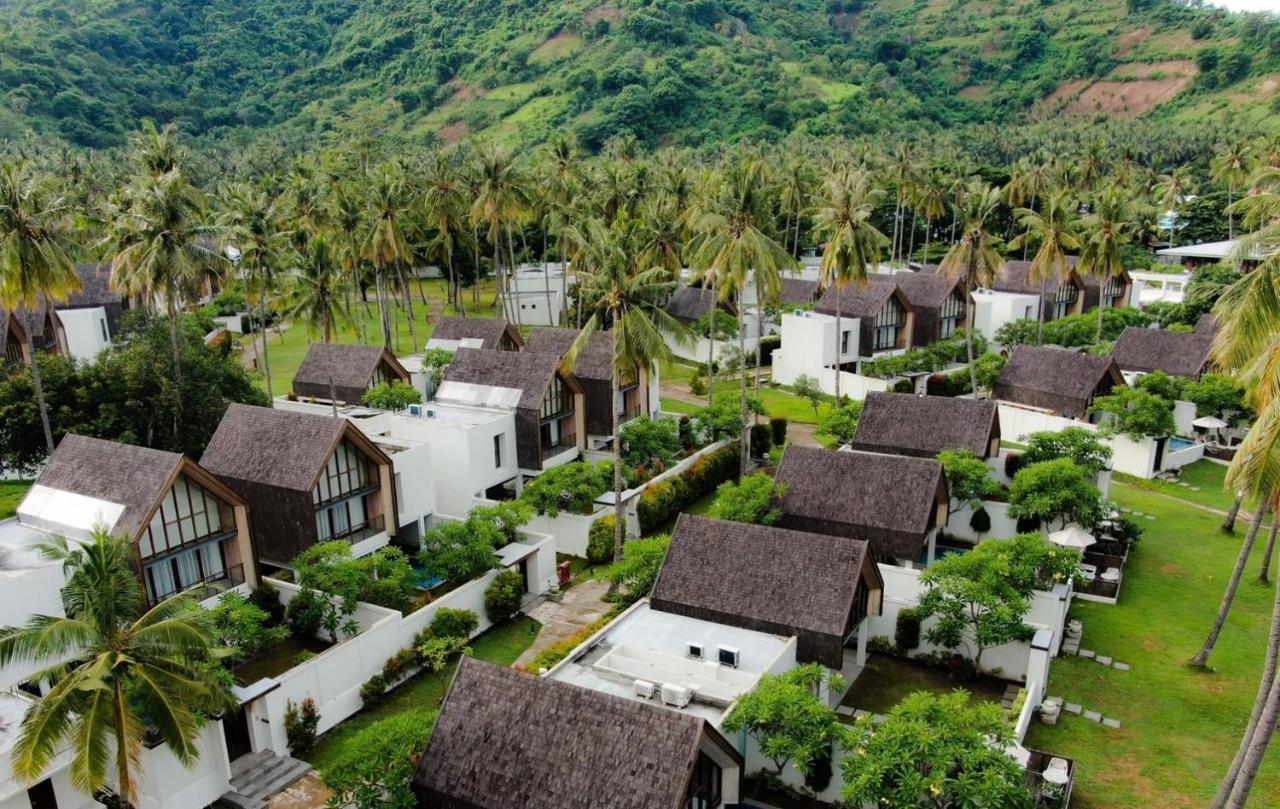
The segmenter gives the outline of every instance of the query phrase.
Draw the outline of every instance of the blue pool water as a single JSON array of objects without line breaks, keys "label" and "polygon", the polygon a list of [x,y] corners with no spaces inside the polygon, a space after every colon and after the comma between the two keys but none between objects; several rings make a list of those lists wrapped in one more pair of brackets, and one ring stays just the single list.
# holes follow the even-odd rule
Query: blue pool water
[{"label": "blue pool water", "polygon": [[1188,448],[1194,446],[1195,442],[1189,439],[1175,436],[1170,438],[1168,444],[1169,451],[1176,451]]},{"label": "blue pool water", "polygon": [[415,584],[418,589],[423,590],[430,590],[444,582],[443,578],[428,576],[416,561],[412,565],[417,575]]}]

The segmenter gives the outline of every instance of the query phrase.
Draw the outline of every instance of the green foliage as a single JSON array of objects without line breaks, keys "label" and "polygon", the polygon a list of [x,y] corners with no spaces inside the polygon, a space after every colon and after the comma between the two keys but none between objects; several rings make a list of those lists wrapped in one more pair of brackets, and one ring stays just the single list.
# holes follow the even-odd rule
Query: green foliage
[{"label": "green foliage", "polygon": [[587,552],[587,558],[592,564],[597,565],[608,563],[612,560],[615,540],[615,519],[613,515],[606,515],[593,522],[589,530]]},{"label": "green foliage", "polygon": [[606,571],[605,576],[608,580],[620,586],[623,598],[626,603],[631,603],[649,595],[656,581],[670,543],[670,535],[659,535],[640,539],[630,540],[624,544],[622,560],[613,565]]},{"label": "green foliage", "polygon": [[739,323],[734,316],[720,308],[716,308],[701,317],[689,327],[691,332],[701,337],[709,337],[713,319],[715,328],[715,340],[720,341],[726,341],[737,338],[739,331]]},{"label": "green foliage", "polygon": [[284,721],[288,746],[292,756],[305,759],[315,747],[320,716],[315,701],[308,697],[299,704],[290,700],[287,704]]},{"label": "green foliage", "polygon": [[775,447],[780,447],[784,445],[786,441],[788,422],[787,418],[779,417],[773,417],[768,420],[772,435],[772,442]]},{"label": "green foliage", "polygon": [[789,763],[803,774],[810,774],[817,759],[829,754],[832,745],[843,738],[842,725],[837,714],[819,694],[823,688],[840,694],[845,688],[842,677],[818,664],[809,663],[782,674],[764,674],[754,690],[741,696],[724,722],[725,731],[735,734],[745,732],[759,744],[762,755],[774,764],[773,775],[780,775]]},{"label": "green foliage", "polygon": [[990,516],[984,507],[979,507],[973,511],[969,523],[970,528],[977,534],[980,535],[990,530],[992,525]]},{"label": "green foliage", "polygon": [[1145,437],[1162,438],[1173,435],[1176,429],[1173,413],[1173,403],[1146,391],[1129,387],[1122,387],[1105,396],[1096,398],[1089,413],[1102,413],[1109,417],[1103,421],[1101,430],[1106,435],[1126,434],[1136,441]]},{"label": "green foliage", "polygon": [[815,418],[818,418],[820,405],[828,398],[819,385],[817,379],[805,374],[801,374],[793,382],[792,389],[795,394],[809,402],[813,409]]},{"label": "green foliage", "polygon": [[[913,372],[941,371],[951,364],[956,362],[967,363],[967,351],[964,333],[960,332],[951,337],[940,340],[924,348],[911,350],[904,353],[870,361],[863,364],[863,375],[884,379]],[[983,335],[976,332],[973,336],[973,349],[975,358],[987,352],[987,341]]]},{"label": "green foliage", "polygon": [[1174,377],[1161,370],[1157,370],[1150,373],[1141,375],[1135,380],[1133,387],[1152,394],[1170,402],[1180,399],[1183,386],[1183,379],[1179,377]]},{"label": "green foliage", "polygon": [[491,527],[497,530],[502,539],[495,547],[500,547],[518,540],[520,529],[532,519],[535,510],[529,504],[519,500],[497,502],[493,505],[473,507],[468,516],[467,525],[474,530]]},{"label": "green foliage", "polygon": [[209,610],[209,615],[221,644],[232,649],[232,661],[238,662],[253,658],[287,639],[290,633],[288,626],[271,626],[271,615],[235,591],[228,591],[221,595],[216,606]]},{"label": "green foliage", "polygon": [[651,468],[664,468],[672,463],[682,450],[678,424],[670,419],[656,419],[646,416],[642,416],[628,422],[620,429],[622,457],[625,465],[633,468],[642,465]]},{"label": "green foliage", "polygon": [[910,608],[903,608],[898,612],[895,623],[895,635],[894,640],[897,653],[905,655],[919,646],[921,635],[922,620],[917,611]]},{"label": "green foliage", "polygon": [[1203,416],[1207,415],[1221,417],[1233,426],[1254,419],[1254,412],[1245,404],[1244,391],[1230,376],[1223,374],[1206,374],[1198,381],[1184,380],[1179,398],[1195,404],[1199,415]]},{"label": "green foliage", "polygon": [[756,424],[751,427],[749,435],[749,450],[752,458],[761,459],[766,457],[773,446],[772,432],[768,424]]},{"label": "green foliage", "polygon": [[360,730],[343,750],[322,772],[323,782],[334,794],[328,805],[335,808],[374,809],[414,809],[416,802],[410,784],[417,760],[425,750],[436,719],[436,711],[413,708],[377,721]]},{"label": "green foliage", "polygon": [[472,524],[468,522],[443,521],[430,528],[423,537],[419,560],[423,572],[427,577],[460,582],[468,581],[499,565],[494,551],[504,544],[501,532],[489,523]]},{"label": "green foliage", "polygon": [[472,610],[443,607],[436,612],[428,629],[431,636],[437,638],[458,638],[469,639],[479,626],[479,617]]},{"label": "green foliage", "polygon": [[1093,526],[1101,518],[1103,507],[1101,495],[1093,483],[1091,474],[1069,458],[1061,458],[1022,466],[1014,477],[1010,489],[1010,516],[1020,520],[1035,520],[1052,525],[1057,522],[1060,527],[1072,522],[1088,527]]},{"label": "green foliage", "polygon": [[991,476],[991,469],[984,461],[968,450],[947,450],[937,456],[942,466],[947,480],[952,510],[958,510],[966,506],[976,507],[981,501],[999,496],[1001,487]]},{"label": "green foliage", "polygon": [[648,486],[643,492],[637,505],[637,512],[641,533],[647,535],[674,519],[686,506],[713,490],[723,482],[735,477],[739,471],[738,448],[732,444],[701,456],[677,476],[668,478],[659,483]]},{"label": "green foliage", "polygon": [[576,461],[545,470],[525,487],[520,498],[538,513],[556,517],[561,510],[588,515],[592,510],[595,499],[611,488],[613,477],[613,463],[606,461],[596,462]]},{"label": "green foliage", "polygon": [[718,486],[715,503],[710,514],[716,519],[760,525],[776,525],[782,516],[780,502],[786,493],[786,484],[776,484],[771,476],[763,473],[756,473],[743,477],[739,482],[727,481]]},{"label": "green foliage", "polygon": [[433,672],[442,671],[452,657],[465,650],[469,638],[445,636],[443,637],[430,637],[423,640],[413,651],[417,663],[427,672]]},{"label": "green foliage", "polygon": [[[693,427],[703,438],[710,442],[739,437],[743,428],[739,399],[738,395],[723,393],[715,396],[711,404],[692,416]],[[764,408],[758,399],[748,395],[748,414],[766,415]]]},{"label": "green foliage", "polygon": [[351,557],[351,545],[341,540],[314,545],[295,558],[293,564],[297,571],[297,582],[300,587],[334,595],[350,607],[349,611],[344,608],[344,615],[353,614],[355,602],[362,601],[395,610],[407,610],[415,590],[416,575],[404,553],[397,548],[388,546],[361,557]]},{"label": "green foliage", "polygon": [[411,385],[399,380],[388,383],[384,382],[376,384],[364,393],[362,397],[362,404],[369,407],[393,411],[405,410],[411,404],[416,404],[422,401],[422,394]]},{"label": "green foliage", "polygon": [[855,436],[863,408],[863,401],[850,401],[838,407],[831,409],[819,422],[816,432],[817,436],[834,440],[837,444],[842,445],[849,443]]},{"label": "green foliage", "polygon": [[288,626],[293,637],[299,640],[314,639],[318,634],[329,608],[324,597],[314,590],[302,590],[288,604],[286,613]]},{"label": "green foliage", "polygon": [[496,624],[508,620],[518,612],[525,593],[525,579],[517,570],[508,570],[498,574],[485,591],[484,600],[486,613],[490,621]]},{"label": "green foliage", "polygon": [[261,581],[250,590],[248,599],[251,604],[267,613],[269,617],[268,624],[278,624],[283,622],[285,613],[285,606],[280,602],[279,591],[267,581]]},{"label": "green foliage", "polygon": [[[1083,347],[1097,343],[1097,330],[1098,316],[1095,309],[1076,315],[1071,315],[1046,322],[1043,326],[1043,344],[1067,347]],[[1102,342],[1116,341],[1127,326],[1145,327],[1155,322],[1155,316],[1148,311],[1130,307],[1105,309],[1103,313]],[[1010,350],[1019,345],[1036,345],[1039,325],[1033,318],[1009,322],[995,333],[995,342]]]},{"label": "green foliage", "polygon": [[921,692],[912,694],[892,709],[883,723],[876,724],[869,716],[856,720],[847,744],[850,753],[842,763],[845,784],[841,798],[850,805],[925,807],[983,806],[1004,809],[1030,809],[1036,804],[1026,785],[1024,769],[1003,749],[1012,741],[1010,728],[998,705],[971,703],[967,693],[959,691],[944,695]]},{"label": "green foliage", "polygon": [[1033,433],[1025,438],[1026,450],[1022,453],[1020,462],[1023,466],[1063,458],[1071,459],[1076,465],[1090,474],[1095,474],[1109,467],[1112,454],[1111,448],[1100,440],[1095,432],[1077,427],[1070,427],[1060,431],[1046,431]]}]

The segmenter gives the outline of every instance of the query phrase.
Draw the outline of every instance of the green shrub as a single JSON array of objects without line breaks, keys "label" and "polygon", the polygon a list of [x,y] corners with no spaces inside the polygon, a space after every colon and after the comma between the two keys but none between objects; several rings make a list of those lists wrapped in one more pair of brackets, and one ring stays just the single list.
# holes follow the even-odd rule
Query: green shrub
[{"label": "green shrub", "polygon": [[980,507],[973,512],[968,525],[977,534],[981,535],[991,529],[991,520],[987,511]]},{"label": "green shrub", "polygon": [[284,722],[287,742],[291,756],[305,759],[314,750],[320,716],[313,698],[305,698],[300,705],[290,700],[287,704]]},{"label": "green shrub", "polygon": [[417,658],[413,649],[402,649],[387,659],[384,663],[382,675],[388,688],[395,685],[415,668],[417,664]]},{"label": "green shrub", "polygon": [[524,577],[516,570],[508,570],[499,574],[485,591],[485,603],[486,613],[490,621],[495,624],[501,623],[513,617],[519,610],[525,591]]},{"label": "green shrub", "polygon": [[[414,708],[376,721],[353,735],[322,773],[325,785],[334,792],[333,805],[350,806],[410,807],[415,805],[410,785],[415,764],[425,750],[435,723],[436,711]],[[360,803],[372,795],[375,803]]]},{"label": "green shrub", "polygon": [[691,378],[689,383],[690,387],[690,391],[692,395],[699,397],[707,395],[707,384],[701,373],[695,372],[695,375]]},{"label": "green shrub", "polygon": [[786,439],[788,424],[788,419],[781,417],[774,417],[769,419],[772,441],[774,446],[781,446],[785,443]]},{"label": "green shrub", "polygon": [[285,606],[280,602],[278,590],[268,582],[263,581],[251,589],[248,599],[251,604],[267,613],[271,624],[276,625],[283,623],[285,616]]},{"label": "green shrub", "polygon": [[869,653],[892,655],[896,654],[896,650],[892,641],[886,636],[874,636],[868,640],[867,649]]},{"label": "green shrub", "polygon": [[1010,452],[1006,457],[1004,464],[1004,471],[1006,476],[1011,480],[1015,477],[1020,468],[1022,467],[1023,461],[1021,453],[1014,453]]},{"label": "green shrub", "polygon": [[682,449],[678,423],[669,419],[656,419],[645,416],[631,420],[620,429],[623,463],[630,467],[644,465],[650,467],[665,467],[673,462]]},{"label": "green shrub", "polygon": [[693,431],[692,422],[688,415],[680,415],[678,422],[678,435],[682,447],[687,449],[693,446],[695,442],[695,437]]},{"label": "green shrub", "polygon": [[751,456],[758,459],[767,456],[773,445],[772,436],[772,431],[768,425],[758,424],[751,427],[749,436],[750,448],[749,446]]},{"label": "green shrub", "polygon": [[399,380],[389,383],[383,382],[374,386],[364,393],[361,403],[369,407],[394,411],[404,410],[411,404],[416,404],[422,402],[422,394],[411,385]]},{"label": "green shrub", "polygon": [[462,651],[466,647],[467,639],[460,637],[440,637],[436,638],[428,638],[413,650],[416,662],[427,672],[436,672],[442,670],[452,656]]},{"label": "green shrub", "polygon": [[896,618],[895,631],[895,642],[898,653],[905,655],[919,646],[921,630],[921,618],[917,612],[908,608],[899,611]]},{"label": "green shrub", "polygon": [[767,367],[772,365],[772,352],[782,347],[782,336],[776,335],[767,335],[759,340],[761,360],[761,366]]},{"label": "green shrub", "polygon": [[520,498],[541,514],[546,514],[554,518],[563,510],[578,513],[590,513],[596,498],[611,488],[613,477],[612,463],[607,461],[597,462],[577,461],[546,470],[525,487]]},{"label": "green shrub", "polygon": [[479,616],[472,610],[441,607],[434,616],[428,630],[431,636],[436,638],[455,637],[469,639],[479,626]]},{"label": "green shrub", "polygon": [[374,707],[381,703],[385,695],[387,688],[386,678],[381,674],[375,674],[360,687],[360,695],[363,707],[367,709]]},{"label": "green shrub", "polygon": [[324,596],[314,590],[303,589],[288,604],[286,614],[289,630],[293,637],[299,640],[310,640],[316,638],[319,633],[327,608]]},{"label": "green shrub", "polygon": [[318,655],[313,651],[304,649],[296,654],[291,661],[291,665],[295,667],[303,664],[316,657]]},{"label": "green shrub", "polygon": [[594,565],[605,564],[611,561],[613,556],[615,535],[615,519],[613,515],[606,515],[596,520],[589,529],[587,552],[587,559]]}]

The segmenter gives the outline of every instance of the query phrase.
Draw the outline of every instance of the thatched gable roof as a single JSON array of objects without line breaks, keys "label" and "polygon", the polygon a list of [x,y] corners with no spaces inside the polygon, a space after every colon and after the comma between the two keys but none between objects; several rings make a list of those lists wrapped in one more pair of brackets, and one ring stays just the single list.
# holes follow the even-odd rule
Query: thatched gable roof
[{"label": "thatched gable roof", "polygon": [[134,539],[147,524],[154,509],[167,492],[183,463],[182,454],[71,434],[66,434],[37,480],[37,485],[123,505],[124,509],[111,531]]},{"label": "thatched gable roof", "polygon": [[855,450],[932,458],[944,450],[968,450],[983,459],[990,454],[992,437],[999,438],[998,407],[993,401],[893,393],[870,392],[867,396],[856,433],[850,445]]},{"label": "thatched gable roof", "polygon": [[686,286],[676,291],[666,305],[665,310],[672,317],[688,325],[704,317],[718,303],[719,307],[731,312],[736,311],[732,303],[722,300],[718,301],[718,295],[708,288],[693,286]]},{"label": "thatched gable roof", "polygon": [[518,330],[504,319],[489,318],[441,317],[435,325],[431,335],[432,339],[451,340],[474,339],[482,340],[481,349],[498,349],[502,347],[504,335],[517,349],[524,343]]},{"label": "thatched gable roof", "polygon": [[899,272],[890,276],[898,288],[902,290],[911,306],[918,308],[939,309],[954,294],[959,285],[959,280],[936,272],[922,270],[918,272]]},{"label": "thatched gable roof", "polygon": [[[613,338],[611,332],[595,332],[589,339],[586,346],[579,353],[572,370],[574,376],[581,380],[612,382]],[[554,354],[563,358],[568,352],[580,333],[577,329],[550,327],[538,327],[531,332],[524,347],[525,352]]]},{"label": "thatched gable roof", "polygon": [[909,310],[911,306],[904,293],[900,291],[892,276],[883,275],[872,275],[867,279],[867,283],[863,285],[855,281],[840,287],[832,287],[827,289],[818,301],[815,309],[818,313],[832,315],[836,314],[836,301],[838,295],[840,303],[840,312],[843,317],[873,319],[877,316],[887,301],[892,297],[898,297],[904,308]]},{"label": "thatched gable roof", "polygon": [[847,631],[868,549],[866,541],[771,527],[723,521],[683,514],[678,518],[668,551],[651,596],[652,608],[743,628],[792,635],[802,630],[843,637]]},{"label": "thatched gable roof", "polygon": [[838,452],[817,448],[789,446],[784,453],[775,479],[788,487],[782,500],[783,526],[868,540],[879,558],[919,559],[923,554],[926,537],[937,523],[939,506],[947,503],[945,479],[941,464],[937,460],[859,452]]},{"label": "thatched gable roof", "polygon": [[288,490],[309,492],[341,439],[347,438],[367,452],[380,464],[390,465],[389,459],[352,424],[344,418],[238,404],[231,404],[202,456],[201,463],[207,470],[220,477]]},{"label": "thatched gable roof", "polygon": [[1010,357],[993,387],[993,398],[1051,410],[1072,417],[1084,416],[1095,395],[1105,395],[1112,387],[1125,385],[1119,366],[1111,356],[1096,357],[1064,349],[1035,346],[1018,346]]},{"label": "thatched gable roof", "polygon": [[781,287],[780,302],[784,305],[802,305],[815,303],[821,292],[819,282],[797,278],[785,278],[781,278]]},{"label": "thatched gable roof", "polygon": [[85,263],[75,264],[75,271],[80,281],[81,288],[70,293],[65,303],[55,303],[55,309],[93,308],[120,304],[125,296],[111,289],[111,266],[108,262],[100,264]]},{"label": "thatched gable roof", "polygon": [[[1038,281],[1030,281],[1031,261],[1013,260],[1007,262],[1003,273],[998,276],[991,288],[997,291],[1042,295],[1042,284]],[[1078,257],[1068,255],[1067,262],[1072,271],[1067,279],[1082,291],[1085,287],[1085,281],[1074,269],[1078,263]],[[1052,300],[1058,284],[1050,277],[1043,283],[1043,295]]]},{"label": "thatched gable roof", "polygon": [[1181,333],[1158,329],[1127,327],[1114,346],[1111,355],[1122,370],[1147,373],[1160,370],[1172,375],[1196,379],[1204,372],[1210,361],[1210,351],[1214,337],[1212,332],[1196,333]]},{"label": "thatched gable roof", "polygon": [[[443,703],[431,739],[411,782],[421,808],[436,809],[676,809],[684,805],[702,734],[719,734],[703,718],[482,662],[463,656]],[[727,753],[741,760],[724,739],[718,740]]]},{"label": "thatched gable roof", "polygon": [[1195,333],[1202,334],[1216,335],[1218,328],[1217,320],[1212,314],[1206,313],[1200,317],[1195,326]]},{"label": "thatched gable roof", "polygon": [[[380,365],[385,363],[390,374],[397,376],[403,381],[408,382],[411,376],[390,351],[381,346],[369,346],[349,344],[313,343],[293,378],[293,391],[300,395],[328,398],[331,385],[340,394],[344,391],[363,391],[369,387]],[[352,398],[349,394],[338,398],[344,400]]]},{"label": "thatched gable roof", "polygon": [[[538,409],[545,395],[560,369],[561,359],[558,355],[523,351],[517,352],[481,349],[458,349],[445,373],[444,382],[456,382],[521,390],[518,407],[526,409]],[[573,392],[580,393],[581,389],[571,373],[563,375]]]}]

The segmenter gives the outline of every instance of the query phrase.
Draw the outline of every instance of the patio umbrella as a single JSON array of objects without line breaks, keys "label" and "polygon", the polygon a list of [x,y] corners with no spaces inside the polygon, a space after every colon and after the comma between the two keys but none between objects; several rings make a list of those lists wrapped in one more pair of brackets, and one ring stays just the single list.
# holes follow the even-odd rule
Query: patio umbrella
[{"label": "patio umbrella", "polygon": [[1077,548],[1081,550],[1096,543],[1096,539],[1093,535],[1076,524],[1072,524],[1064,529],[1049,533],[1048,540],[1053,543],[1065,547]]},{"label": "patio umbrella", "polygon": [[1226,422],[1219,418],[1211,416],[1203,416],[1195,419],[1191,424],[1195,427],[1217,430],[1225,428],[1230,425]]}]

